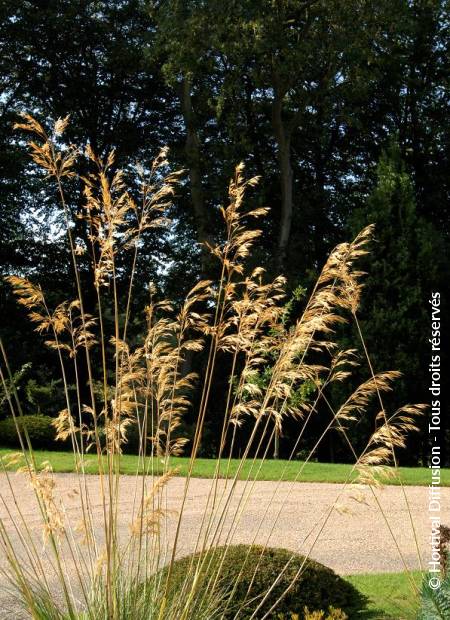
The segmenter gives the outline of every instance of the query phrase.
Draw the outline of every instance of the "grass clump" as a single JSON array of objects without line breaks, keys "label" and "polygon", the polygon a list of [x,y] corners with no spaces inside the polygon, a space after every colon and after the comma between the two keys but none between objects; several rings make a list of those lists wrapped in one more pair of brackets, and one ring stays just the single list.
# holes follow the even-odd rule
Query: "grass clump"
[{"label": "grass clump", "polygon": [[[49,131],[27,114],[18,127],[32,136],[28,144],[35,162],[53,182],[61,203],[75,285],[73,298],[58,300],[51,307],[39,283],[13,273],[7,279],[36,329],[59,360],[65,405],[54,422],[57,439],[71,443],[76,474],[71,496],[76,498],[78,510],[69,512],[50,463],[41,463],[34,451],[3,344],[0,379],[21,446],[21,470],[33,489],[36,513],[40,517],[45,548],[30,529],[14,493],[15,483],[9,471],[17,456],[2,461],[12,498],[10,513],[11,531],[0,520],[0,542],[8,567],[7,576],[19,606],[34,620],[140,620],[210,620],[224,618],[245,573],[248,585],[259,589],[251,614],[246,599],[240,599],[235,614],[245,613],[250,620],[264,620],[289,607],[283,607],[299,581],[307,594],[301,604],[320,610],[333,603],[350,613],[357,594],[329,570],[297,557],[295,552],[269,550],[270,533],[255,553],[276,557],[276,564],[261,562],[251,580],[241,553],[235,559],[239,573],[226,563],[227,553],[236,553],[234,542],[247,502],[267,456],[287,417],[294,421],[296,437],[289,461],[293,459],[320,404],[329,418],[315,444],[290,481],[299,480],[320,444],[332,428],[341,432],[352,460],[342,492],[348,483],[365,483],[374,495],[382,519],[387,519],[375,490],[387,475],[397,475],[396,448],[402,448],[424,406],[410,405],[389,412],[382,401],[398,376],[396,371],[375,372],[356,316],[363,285],[356,261],[366,254],[373,229],[365,229],[351,242],[338,245],[327,260],[300,318],[290,327],[284,323],[285,278],[268,279],[262,267],[249,269],[246,262],[260,233],[247,223],[265,215],[266,209],[245,210],[244,195],[258,180],[245,178],[243,165],[238,166],[229,186],[228,203],[221,210],[225,229],[219,241],[206,246],[220,266],[218,281],[197,281],[180,304],[172,304],[152,284],[144,287],[148,302],[140,315],[133,304],[138,260],[147,232],[165,227],[180,175],[170,171],[164,148],[152,164],[136,169],[139,189],[128,187],[124,173],[115,167],[113,151],[100,158],[89,146],[83,151],[63,141],[68,118],[58,120]],[[219,430],[219,448],[204,511],[188,541],[194,554],[179,572],[177,559],[183,538],[184,512],[197,462],[217,364],[225,355],[230,366],[229,387]],[[133,492],[126,497],[130,515],[122,515],[121,471],[130,428],[138,435]],[[346,433],[350,424],[357,424],[373,401],[377,405],[366,447],[358,454]],[[333,337],[342,321],[354,321],[365,355],[359,360],[354,350],[340,350]],[[356,365],[365,366],[367,378],[334,409],[328,396],[335,383],[345,384]],[[176,474],[173,461],[188,448],[185,476],[175,511],[170,503],[170,481]],[[340,497],[321,515],[313,515],[315,534],[305,534],[310,556]],[[180,433],[196,387],[195,427],[190,443]],[[204,357],[200,376],[188,370],[187,360],[198,353]],[[280,485],[275,484],[272,496],[261,501],[261,520],[267,519],[267,507],[276,498]],[[246,437],[240,458],[233,464],[231,458],[241,437]],[[200,587],[204,564],[209,562],[208,587]],[[95,486],[88,478],[88,459],[95,462]],[[73,208],[70,192],[83,197],[82,207]],[[266,530],[273,531],[282,513],[282,505]],[[223,561],[211,563],[220,541]],[[293,398],[307,385],[308,400]],[[124,255],[132,271],[124,272]],[[283,466],[277,480],[286,480]],[[83,174],[76,171],[81,157]]]},{"label": "grass clump", "polygon": [[450,554],[449,548],[450,542],[450,527],[441,524],[439,528],[440,532],[439,546],[440,560],[440,573],[427,573],[424,577],[422,584],[419,615],[416,620],[437,620],[450,617],[450,572],[449,568]]}]

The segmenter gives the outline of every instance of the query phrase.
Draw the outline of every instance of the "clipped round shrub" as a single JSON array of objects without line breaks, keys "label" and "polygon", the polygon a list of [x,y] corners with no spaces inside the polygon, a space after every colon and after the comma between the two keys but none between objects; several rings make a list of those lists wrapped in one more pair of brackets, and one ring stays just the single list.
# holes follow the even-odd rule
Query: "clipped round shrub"
[{"label": "clipped round shrub", "polygon": [[[21,430],[26,427],[31,444],[34,449],[42,449],[53,450],[63,449],[67,446],[66,442],[56,441],[55,436],[56,434],[55,429],[52,425],[53,418],[42,415],[27,415],[25,416],[16,418],[18,424]],[[0,445],[7,447],[19,448],[20,444],[15,423],[12,416],[0,421]]]},{"label": "clipped round shrub", "polygon": [[[239,615],[242,620],[250,618],[262,599],[279,575],[284,572],[281,578],[257,613],[257,617],[263,617],[291,583],[305,560],[304,556],[279,548],[266,548],[263,553],[263,547],[244,545],[229,546],[220,571],[218,586],[224,593],[225,600],[228,600],[228,609],[222,617],[228,620],[234,618],[237,610],[243,608]],[[343,610],[350,620],[356,620],[366,607],[367,599],[351,584],[339,576],[331,569],[315,561],[308,559],[303,567],[302,572],[289,591],[269,617],[274,619],[298,614],[299,620],[303,620],[305,607],[312,612],[334,607]],[[176,597],[186,579],[192,556],[188,556],[174,562],[170,584],[170,595]],[[206,586],[222,560],[224,548],[220,547],[203,553],[212,554],[205,561],[198,588],[200,592]],[[195,554],[194,559],[198,560],[201,554]],[[233,596],[230,589],[234,588],[237,583]],[[286,564],[293,557],[285,571]]]}]

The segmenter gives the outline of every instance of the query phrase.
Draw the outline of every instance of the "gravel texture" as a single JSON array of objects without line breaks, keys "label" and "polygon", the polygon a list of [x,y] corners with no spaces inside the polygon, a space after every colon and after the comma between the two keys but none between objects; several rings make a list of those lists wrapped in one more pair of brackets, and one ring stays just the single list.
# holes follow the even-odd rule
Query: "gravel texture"
[{"label": "gravel texture", "polygon": [[[253,542],[286,548],[310,555],[341,574],[402,571],[405,562],[409,569],[419,569],[418,546],[425,566],[429,559],[430,515],[428,508],[428,487],[387,487],[374,491],[366,487],[345,487],[339,484],[313,483],[238,482],[230,500],[231,482],[220,481],[212,495],[214,480],[192,478],[187,496],[181,528],[178,555],[185,555],[195,549],[208,498],[215,497],[214,519],[219,519],[226,501],[230,499],[228,514],[224,517],[220,543],[230,536],[234,543],[248,543]],[[24,475],[11,474],[16,497],[28,527],[32,530],[44,559],[46,552],[42,540],[41,520],[33,493]],[[74,526],[80,517],[79,498],[76,493],[77,479],[73,474],[56,474],[56,497],[63,500],[67,518]],[[163,522],[162,535],[172,540],[186,482],[185,478],[173,478],[168,484],[165,504],[168,511],[167,530]],[[129,531],[135,495],[136,481],[134,477],[122,476],[120,490],[120,533],[125,537]],[[0,491],[3,503],[0,507],[0,515],[16,549],[21,549],[18,534],[13,530],[9,511],[16,515],[12,496],[5,474],[0,474]],[[94,518],[101,538],[102,509],[98,476],[87,476],[87,482],[94,511]],[[450,525],[450,487],[441,490],[441,521]],[[20,617],[14,615],[9,596],[3,592],[0,596],[0,618]],[[234,522],[232,518],[240,501],[241,507],[238,520]],[[408,510],[407,502],[413,518],[415,535]]]}]

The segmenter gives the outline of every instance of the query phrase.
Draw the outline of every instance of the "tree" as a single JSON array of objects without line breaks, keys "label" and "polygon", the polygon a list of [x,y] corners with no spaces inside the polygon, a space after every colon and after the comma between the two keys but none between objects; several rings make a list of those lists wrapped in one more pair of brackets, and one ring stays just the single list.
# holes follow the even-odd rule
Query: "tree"
[{"label": "tree", "polygon": [[[83,145],[88,143],[102,156],[115,148],[117,164],[134,180],[136,159],[145,165],[165,143],[170,146],[170,165],[187,170],[171,211],[172,229],[162,237],[149,230],[144,236],[137,282],[157,281],[166,296],[179,301],[191,277],[214,277],[216,266],[200,243],[221,240],[218,207],[226,201],[227,184],[236,163],[244,160],[249,175],[261,175],[259,185],[248,199],[256,206],[271,207],[254,260],[273,275],[282,271],[288,278],[290,291],[313,282],[330,249],[337,243],[350,237],[357,213],[361,225],[382,214],[368,198],[379,181],[377,166],[382,152],[394,137],[410,178],[416,222],[423,235],[413,271],[430,260],[425,248],[435,226],[443,240],[433,247],[438,256],[446,255],[450,236],[448,204],[450,148],[448,125],[448,0],[363,0],[357,3],[338,0],[232,0],[224,4],[213,0],[121,0],[117,2],[54,0],[5,0],[0,6],[0,82],[3,92],[0,102],[0,177],[2,225],[0,232],[0,273],[17,272],[42,279],[56,301],[73,293],[71,274],[66,261],[67,244],[59,233],[60,223],[55,194],[35,171],[12,127],[19,111],[31,111],[43,121],[71,114],[67,141]],[[8,313],[16,369],[26,362],[16,344],[31,337],[20,316],[12,313],[7,287],[0,285],[2,319]],[[418,325],[404,319],[399,327],[384,325],[391,337],[411,343]],[[88,243],[88,229],[79,218],[74,233],[81,246]],[[119,283],[125,290],[130,268],[126,258],[120,266]],[[83,207],[83,197],[71,192],[70,207],[75,215]],[[445,291],[447,271],[436,269],[436,286]],[[404,239],[403,221],[397,218],[388,225]],[[86,253],[83,276],[89,283],[90,256]],[[87,174],[92,163],[80,155],[79,166]],[[410,377],[403,384],[415,390],[415,381]],[[226,364],[219,385],[227,385]],[[220,402],[223,389],[218,386],[216,402]],[[89,304],[96,306],[94,290]]]},{"label": "tree", "polygon": [[[394,141],[382,155],[377,170],[377,184],[367,203],[367,208],[357,210],[351,220],[355,231],[370,223],[375,223],[375,242],[366,264],[367,274],[360,313],[362,331],[376,372],[383,368],[400,370],[404,376],[396,384],[394,393],[389,400],[391,407],[395,408],[406,402],[430,402],[428,362],[430,355],[429,340],[430,334],[430,299],[432,291],[439,290],[444,274],[450,275],[445,257],[446,249],[441,233],[417,213],[413,181],[402,159],[398,145]],[[428,454],[427,437],[428,421],[425,417],[421,423],[423,433],[420,438],[411,437],[410,451],[402,455],[402,459],[412,464],[419,456],[424,463]],[[365,364],[363,352],[361,364]],[[358,341],[356,333],[354,342]]]},{"label": "tree", "polygon": [[[130,175],[134,174],[132,166],[138,158],[145,165],[168,140],[166,116],[170,111],[161,75],[157,67],[144,60],[143,49],[151,44],[152,25],[139,0],[129,0],[117,3],[83,1],[75,4],[69,1],[49,0],[45,2],[23,1],[2,3],[0,38],[2,52],[0,58],[3,92],[0,122],[0,138],[2,145],[0,160],[2,218],[6,221],[1,234],[1,274],[18,273],[39,280],[55,305],[63,299],[75,296],[73,277],[68,259],[66,238],[61,234],[61,212],[56,191],[36,170],[21,142],[21,135],[12,129],[22,111],[31,112],[48,126],[56,118],[71,115],[66,139],[82,146],[88,143],[102,157],[114,148],[116,165],[125,168]],[[26,361],[31,360],[33,377],[42,382],[53,375],[53,358],[41,354],[32,344],[34,337],[22,314],[15,311],[8,287],[0,284],[2,333],[14,368],[19,368]],[[155,233],[148,232],[145,236],[146,255],[156,259],[139,263],[137,278],[144,283],[157,278],[161,263],[168,264],[164,254],[168,244],[160,242]],[[77,225],[74,233],[75,241],[89,248],[89,231],[82,219],[75,219]],[[68,206],[76,216],[83,209],[84,198],[70,188]],[[95,309],[96,295],[87,284],[92,279],[83,277],[87,311]],[[82,173],[87,174],[92,164],[80,153],[78,164]],[[120,265],[120,273],[123,283],[129,278],[129,265]],[[93,266],[87,253],[84,264],[86,274]],[[140,294],[146,294],[144,285]]]}]

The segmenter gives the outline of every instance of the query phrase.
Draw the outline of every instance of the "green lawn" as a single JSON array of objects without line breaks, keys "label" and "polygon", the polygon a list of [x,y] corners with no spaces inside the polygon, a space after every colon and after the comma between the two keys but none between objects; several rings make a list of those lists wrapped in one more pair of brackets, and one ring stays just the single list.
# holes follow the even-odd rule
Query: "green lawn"
[{"label": "green lawn", "polygon": [[[304,466],[301,476],[297,479],[304,482],[326,482],[339,483],[347,481],[352,466],[343,464],[332,464],[311,462]],[[279,480],[281,476],[283,480],[294,480],[304,464],[298,461],[282,461],[266,460],[261,466],[261,461],[256,461],[252,471],[252,477],[257,476],[261,480]],[[72,472],[74,468],[74,459],[72,453],[68,452],[44,451],[35,451],[38,463],[48,460],[52,465],[55,472]],[[405,485],[428,485],[430,473],[427,468],[405,468],[399,468],[401,479]],[[213,459],[197,459],[194,468],[193,475],[197,477],[209,478],[213,477],[217,461]],[[125,474],[132,474],[136,472],[138,461],[137,456],[123,455],[121,459],[121,471]],[[185,457],[171,458],[171,467],[177,467],[179,476],[185,476],[188,470],[189,459]],[[86,457],[88,473],[97,473],[96,457],[90,455]],[[450,469],[442,469],[442,486],[450,486]],[[241,471],[240,478],[246,478],[250,471],[251,463],[247,462]],[[156,457],[153,461],[153,471],[157,473],[162,470],[162,463]],[[233,460],[230,465],[229,474],[234,475],[239,461]],[[0,457],[12,452],[12,450],[0,449]],[[221,475],[226,474],[226,460],[221,465]],[[397,480],[391,480],[388,484],[398,484]],[[147,459],[147,466],[151,467],[150,459]]]},{"label": "green lawn", "polygon": [[[365,618],[373,620],[416,620],[419,604],[419,596],[415,593],[409,577],[404,573],[365,574],[350,576],[346,578],[359,590],[369,598],[368,612]],[[419,591],[421,587],[422,575],[419,571],[409,574],[416,584]]]}]

